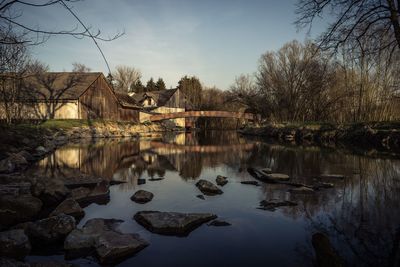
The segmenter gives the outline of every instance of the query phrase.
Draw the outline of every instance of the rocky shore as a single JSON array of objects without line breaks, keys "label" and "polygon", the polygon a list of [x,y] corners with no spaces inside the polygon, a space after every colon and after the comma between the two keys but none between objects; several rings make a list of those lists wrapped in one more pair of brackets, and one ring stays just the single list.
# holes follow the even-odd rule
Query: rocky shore
[{"label": "rocky shore", "polygon": [[381,122],[377,123],[362,123],[342,125],[324,124],[269,124],[261,126],[250,126],[240,130],[240,134],[258,136],[278,140],[284,142],[302,144],[314,144],[327,146],[331,146],[339,143],[361,148],[370,149],[370,148],[382,151],[389,151],[400,152],[400,122]]},{"label": "rocky shore", "polygon": [[112,122],[85,123],[78,126],[60,124],[43,126],[25,125],[10,127],[2,127],[0,133],[0,173],[11,173],[23,170],[32,163],[41,159],[55,150],[69,142],[79,141],[81,139],[110,138],[120,138],[124,137],[128,138],[154,134],[155,133],[175,130],[167,127],[161,124],[136,124]]}]

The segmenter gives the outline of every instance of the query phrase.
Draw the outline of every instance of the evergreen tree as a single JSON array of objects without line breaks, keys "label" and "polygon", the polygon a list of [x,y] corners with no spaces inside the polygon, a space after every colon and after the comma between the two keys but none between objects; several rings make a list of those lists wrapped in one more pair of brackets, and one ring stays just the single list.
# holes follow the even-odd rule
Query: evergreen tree
[{"label": "evergreen tree", "polygon": [[157,90],[165,90],[166,88],[165,82],[164,82],[162,78],[159,78],[156,83],[156,86]]},{"label": "evergreen tree", "polygon": [[157,90],[156,85],[154,82],[153,78],[149,78],[151,79],[147,82],[146,87],[146,91],[148,92],[155,91]]},{"label": "evergreen tree", "polygon": [[144,86],[143,85],[140,79],[138,80],[133,84],[132,83],[131,90],[132,91],[136,93],[141,93],[146,92],[146,87]]}]

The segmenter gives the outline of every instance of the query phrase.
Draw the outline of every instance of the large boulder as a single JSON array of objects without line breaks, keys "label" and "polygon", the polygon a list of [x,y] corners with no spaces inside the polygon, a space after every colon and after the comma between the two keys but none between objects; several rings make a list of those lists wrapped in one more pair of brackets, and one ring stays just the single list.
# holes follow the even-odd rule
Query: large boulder
[{"label": "large boulder", "polygon": [[20,229],[12,230],[0,232],[0,256],[5,257],[13,258],[23,260],[25,256],[29,254],[31,247],[28,237],[25,235],[24,230]]},{"label": "large boulder", "polygon": [[49,245],[57,244],[64,241],[65,237],[73,230],[75,229],[76,225],[74,217],[69,215],[61,214],[60,215],[54,216],[44,219],[33,222],[27,223],[22,226],[25,228],[25,232],[28,236],[34,247],[36,246]]},{"label": "large boulder", "polygon": [[218,217],[214,214],[208,213],[185,213],[171,212],[149,211],[141,211],[134,214],[134,219],[140,224],[150,231],[156,233],[160,234],[169,235],[186,236],[192,231],[204,223],[205,223]]},{"label": "large boulder", "polygon": [[223,192],[222,190],[217,187],[217,186],[210,182],[206,180],[199,180],[196,184],[196,185],[203,194],[207,195],[211,195],[222,194]]},{"label": "large boulder", "polygon": [[59,178],[37,177],[35,177],[32,189],[34,195],[41,199],[46,206],[56,206],[64,200],[71,192],[64,186],[64,181]]},{"label": "large boulder", "polygon": [[14,194],[5,194],[0,196],[0,227],[5,227],[13,225],[33,219],[38,215],[42,207],[42,201],[39,199],[29,194],[18,195]]},{"label": "large boulder", "polygon": [[118,225],[124,221],[112,219],[103,219],[98,218],[89,220],[81,229],[76,229],[68,235],[64,243],[64,248],[67,252],[66,257],[71,259],[77,257],[86,256],[94,253],[102,264],[114,264],[138,252],[148,245],[148,243],[135,234],[126,234],[122,233],[117,230]]},{"label": "large boulder", "polygon": [[138,203],[143,204],[148,202],[152,200],[154,196],[151,192],[143,190],[138,190],[135,194],[131,196],[131,200]]},{"label": "large boulder", "polygon": [[227,177],[219,175],[216,177],[216,181],[217,185],[222,186],[223,186],[228,183],[228,181]]},{"label": "large boulder", "polygon": [[78,202],[71,198],[68,198],[58,205],[53,211],[50,215],[50,216],[54,216],[62,214],[64,214],[72,216],[77,220],[79,220],[84,217],[85,213],[83,209],[80,206]]}]

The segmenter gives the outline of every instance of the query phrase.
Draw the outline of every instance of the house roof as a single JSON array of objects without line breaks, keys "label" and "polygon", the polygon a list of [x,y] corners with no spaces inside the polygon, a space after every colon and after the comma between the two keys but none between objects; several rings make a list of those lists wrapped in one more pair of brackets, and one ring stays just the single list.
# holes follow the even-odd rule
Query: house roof
[{"label": "house roof", "polygon": [[136,102],[134,98],[130,96],[126,93],[120,92],[115,92],[115,95],[122,106],[132,108],[140,108],[140,105]]},{"label": "house roof", "polygon": [[178,89],[167,89],[169,90],[165,90],[146,92],[145,95],[147,95],[149,97],[153,98],[157,105],[158,106],[163,106],[174,94],[177,90]]},{"label": "house roof", "polygon": [[25,89],[31,92],[35,92],[34,99],[41,100],[74,100],[79,98],[102,73],[98,72],[90,72],[86,73],[76,72],[47,72],[42,74],[27,76],[23,81]]}]

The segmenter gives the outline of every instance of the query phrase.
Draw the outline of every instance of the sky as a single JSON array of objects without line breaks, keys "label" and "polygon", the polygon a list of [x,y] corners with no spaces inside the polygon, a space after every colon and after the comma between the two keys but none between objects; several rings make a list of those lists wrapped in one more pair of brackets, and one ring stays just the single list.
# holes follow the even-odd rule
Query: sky
[{"label": "sky", "polygon": [[[259,58],[265,52],[278,49],[284,44],[294,39],[301,41],[314,37],[321,32],[321,25],[315,25],[309,34],[308,29],[298,31],[294,23],[296,18],[295,9],[296,0],[134,0],[86,0],[72,4],[74,12],[95,32],[100,29],[103,37],[112,36],[119,32],[124,32],[123,36],[111,42],[99,42],[112,70],[119,65],[127,65],[139,69],[142,74],[142,81],[144,85],[150,77],[163,78],[168,88],[177,86],[178,81],[185,75],[198,77],[204,86],[210,87],[215,86],[223,90],[228,89],[239,74],[251,74],[256,71]],[[32,48],[33,57],[49,65],[51,71],[71,71],[73,62],[83,63],[94,71],[99,71],[108,74],[107,67],[91,39],[77,39],[70,36],[53,36],[43,44]],[[60,5],[48,8],[23,7],[21,21],[33,27],[39,27],[46,30],[72,29],[78,25],[77,21]]]}]

